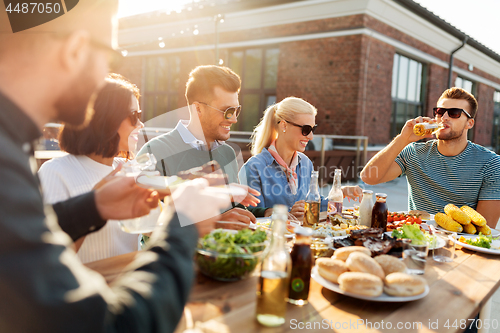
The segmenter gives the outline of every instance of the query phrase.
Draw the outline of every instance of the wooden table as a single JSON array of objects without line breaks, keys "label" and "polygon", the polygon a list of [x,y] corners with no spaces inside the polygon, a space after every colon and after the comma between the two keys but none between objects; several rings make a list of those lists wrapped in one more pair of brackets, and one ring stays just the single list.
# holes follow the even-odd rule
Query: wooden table
[{"label": "wooden table", "polygon": [[[456,259],[450,264],[438,264],[429,259],[424,277],[428,282],[430,289],[429,295],[420,300],[404,303],[382,303],[359,300],[337,294],[321,286],[312,279],[308,305],[300,306],[288,305],[286,322],[282,327],[275,329],[264,328],[255,321],[256,280],[256,274],[249,279],[231,283],[214,281],[198,273],[184,316],[176,331],[181,332],[188,326],[192,326],[190,316],[197,327],[206,332],[273,332],[322,331],[331,324],[336,332],[459,332],[463,330],[452,326],[460,326],[460,320],[474,317],[480,309],[500,286],[500,256],[477,253],[464,248],[456,251]],[[137,254],[135,252],[87,264],[88,267],[101,273],[110,284]],[[403,325],[403,329],[397,329],[397,325]],[[489,332],[498,332],[500,327],[495,330]],[[310,330],[306,325],[312,325]]]}]

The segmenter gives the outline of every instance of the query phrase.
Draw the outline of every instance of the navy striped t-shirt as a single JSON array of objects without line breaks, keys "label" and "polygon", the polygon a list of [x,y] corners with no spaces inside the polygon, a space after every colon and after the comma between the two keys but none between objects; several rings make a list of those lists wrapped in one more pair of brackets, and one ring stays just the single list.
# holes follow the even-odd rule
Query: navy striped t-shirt
[{"label": "navy striped t-shirt", "polygon": [[426,211],[432,214],[443,211],[444,206],[449,203],[453,203],[459,207],[465,205],[476,208],[478,200],[500,200],[500,156],[485,148],[469,141],[464,151],[456,156],[445,156],[438,152],[437,140],[431,140],[424,143],[412,143],[405,147],[398,156],[396,160],[402,171],[402,175],[406,174],[408,182],[408,210],[416,209]]}]

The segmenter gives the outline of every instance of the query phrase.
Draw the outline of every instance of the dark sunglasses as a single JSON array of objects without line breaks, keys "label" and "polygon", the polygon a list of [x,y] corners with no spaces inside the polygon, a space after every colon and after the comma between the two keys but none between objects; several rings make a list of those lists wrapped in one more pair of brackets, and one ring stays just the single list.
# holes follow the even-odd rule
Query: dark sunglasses
[{"label": "dark sunglasses", "polygon": [[284,121],[302,129],[302,135],[305,136],[309,135],[312,131],[313,135],[318,125],[317,124],[312,127],[309,125],[299,125],[287,120],[284,120]]},{"label": "dark sunglasses", "polygon": [[437,107],[433,108],[434,117],[438,116],[442,117],[447,111],[450,118],[460,118],[462,113],[462,112],[466,114],[468,118],[472,118],[470,114],[466,111],[464,109],[456,108],[447,108]]},{"label": "dark sunglasses", "polygon": [[233,116],[237,118],[239,115],[241,111],[241,105],[240,105],[236,107],[229,107],[225,110],[221,110],[212,106],[208,104],[203,102],[199,102],[199,103],[207,106],[224,113],[224,118],[227,119],[227,120],[232,118]]},{"label": "dark sunglasses", "polygon": [[138,123],[141,118],[142,111],[140,110],[136,111],[133,111],[129,116],[130,121],[132,125],[133,126],[137,126]]}]

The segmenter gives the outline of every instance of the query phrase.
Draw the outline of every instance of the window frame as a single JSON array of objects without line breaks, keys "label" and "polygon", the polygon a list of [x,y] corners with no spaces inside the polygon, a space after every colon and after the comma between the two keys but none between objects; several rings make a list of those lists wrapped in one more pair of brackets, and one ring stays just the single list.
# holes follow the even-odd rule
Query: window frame
[{"label": "window frame", "polygon": [[[470,93],[477,98],[476,94],[477,92],[477,82],[471,80],[465,77],[458,75],[457,75],[454,82],[454,86],[465,90],[465,88],[463,88],[463,83],[461,87],[456,85],[457,81],[457,79],[461,79],[463,81],[467,81],[471,83],[472,85],[472,89],[468,92]],[[473,142],[475,136],[475,132],[476,126],[472,126],[474,127],[468,131],[467,135],[467,139]],[[477,115],[473,118],[477,119]]]},{"label": "window frame", "polygon": [[[276,73],[276,87],[272,88],[265,88],[265,73],[267,61],[266,56],[266,52],[269,50],[278,50],[278,71],[279,65],[279,60],[280,50],[279,45],[268,45],[270,46],[239,48],[229,49],[227,53],[228,59],[228,66],[232,69],[231,56],[232,54],[238,52],[243,52],[243,57],[241,67],[241,73],[239,73],[242,82],[242,86],[240,90],[239,96],[242,106],[245,95],[259,95],[258,116],[257,123],[254,125],[257,125],[263,115],[264,110],[267,108],[267,101],[270,96],[274,96],[276,100],[276,94],[278,82],[278,73]],[[260,71],[260,88],[245,88],[245,76],[247,64],[247,50],[260,50],[261,59],[262,59]],[[243,123],[239,122],[232,126],[236,131],[240,131]],[[243,107],[242,113],[245,111]]]},{"label": "window frame", "polygon": [[[143,111],[143,121],[147,121],[167,112],[174,110],[178,108],[179,86],[175,88],[175,84],[173,81],[176,74],[179,79],[181,70],[181,64],[182,58],[178,55],[156,55],[154,56],[144,57],[142,61],[143,71],[142,69],[143,77],[143,85],[141,103],[141,107]],[[159,61],[162,57],[167,63],[167,73],[163,76],[167,78],[166,89],[161,90],[158,88],[159,84],[159,76],[160,71],[158,69]],[[147,90],[148,70],[148,62],[152,59],[154,59],[154,90]],[[158,99],[167,97],[167,111],[161,113],[158,107]],[[150,105],[148,104],[151,97],[154,98],[151,115],[148,119],[150,113],[149,110]],[[174,74],[173,63],[177,63],[175,69],[178,73]]]},{"label": "window frame", "polygon": [[[494,150],[497,154],[500,153],[500,91],[496,90],[495,89],[493,100],[494,108],[493,112],[492,127],[492,134],[491,143]],[[497,120],[498,124],[494,124]]]},{"label": "window frame", "polygon": [[[397,128],[397,111],[400,104],[404,105],[405,120],[412,119],[408,116],[409,110],[409,106],[415,106],[417,109],[416,116],[425,116],[424,106],[424,102],[426,98],[426,90],[424,89],[426,85],[428,76],[427,69],[428,68],[427,64],[418,60],[401,53],[395,52],[393,59],[393,66],[392,81],[394,80],[394,75],[396,78],[396,83],[391,82],[391,101],[392,105],[390,125],[390,133],[391,137],[395,137],[400,133],[401,129]],[[408,59],[408,66],[406,76],[406,97],[408,97],[410,83],[409,85],[410,75],[410,61],[414,61],[421,65],[421,71],[420,86],[415,85],[415,89],[420,89],[420,95],[418,101],[413,101],[406,99],[402,99],[398,97],[399,89],[399,84],[400,74],[399,76],[400,60],[402,56]],[[396,60],[396,56],[398,56],[398,71],[396,76],[394,73],[394,61]],[[396,88],[393,97],[393,89],[394,83]]]}]

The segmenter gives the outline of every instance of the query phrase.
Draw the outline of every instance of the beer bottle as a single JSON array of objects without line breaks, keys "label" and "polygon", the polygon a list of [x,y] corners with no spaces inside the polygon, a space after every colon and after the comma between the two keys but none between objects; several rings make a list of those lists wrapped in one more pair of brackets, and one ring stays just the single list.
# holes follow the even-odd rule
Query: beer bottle
[{"label": "beer bottle", "polygon": [[291,261],[290,254],[286,248],[284,235],[288,213],[287,207],[283,205],[275,205],[273,208],[272,223],[272,236],[270,244],[264,254],[264,258],[261,265],[261,270],[257,288],[257,298],[256,317],[258,322],[265,326],[272,327],[276,327],[285,323],[286,307],[288,295],[291,266]]}]

